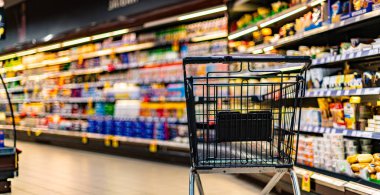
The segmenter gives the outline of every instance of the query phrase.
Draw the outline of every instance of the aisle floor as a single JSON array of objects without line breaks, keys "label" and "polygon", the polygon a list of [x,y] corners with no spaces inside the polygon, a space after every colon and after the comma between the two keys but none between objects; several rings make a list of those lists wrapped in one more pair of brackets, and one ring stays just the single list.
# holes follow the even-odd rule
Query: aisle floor
[{"label": "aisle floor", "polygon": [[[115,194],[138,195],[179,195],[188,193],[188,167],[136,159],[70,149],[65,148],[26,142],[19,142],[18,146],[23,152],[20,157],[20,176],[12,181],[12,194],[36,194],[40,195],[51,194]],[[201,175],[206,194],[223,195],[231,194],[235,195],[256,194],[260,191],[259,187],[230,175],[214,175]]]}]

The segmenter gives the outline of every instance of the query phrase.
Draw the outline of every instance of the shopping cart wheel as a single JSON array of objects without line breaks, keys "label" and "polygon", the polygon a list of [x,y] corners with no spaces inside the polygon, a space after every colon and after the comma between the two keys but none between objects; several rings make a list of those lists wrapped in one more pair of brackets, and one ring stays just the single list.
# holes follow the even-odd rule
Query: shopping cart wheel
[{"label": "shopping cart wheel", "polygon": [[190,168],[190,172],[189,185],[189,195],[194,195],[194,179],[196,182],[199,193],[199,195],[204,195],[203,187],[201,182],[200,177],[196,170],[195,170],[192,168]]},{"label": "shopping cart wheel", "polygon": [[[270,192],[280,180],[286,172],[287,171],[283,171],[279,172],[276,172],[276,173],[267,184],[261,192],[260,195],[266,195],[270,193]],[[298,179],[296,175],[296,174],[292,168],[291,167],[288,171],[290,175],[292,183],[294,195],[301,195],[298,183]]]}]

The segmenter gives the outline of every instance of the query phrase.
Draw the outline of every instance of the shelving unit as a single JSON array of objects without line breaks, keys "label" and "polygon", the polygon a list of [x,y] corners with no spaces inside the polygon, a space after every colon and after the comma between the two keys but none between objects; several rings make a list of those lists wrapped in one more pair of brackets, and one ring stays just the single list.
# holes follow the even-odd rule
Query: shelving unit
[{"label": "shelving unit", "polygon": [[[164,139],[155,137],[145,138],[137,136],[133,137],[113,133],[95,132],[87,132],[83,129],[61,130],[57,128],[48,128],[47,124],[36,127],[17,126],[20,139],[45,142],[52,144],[118,154],[128,154],[132,151],[133,155],[163,156],[183,162],[188,162],[188,148],[186,128],[187,120],[182,106],[185,102],[183,95],[174,96],[162,95],[145,97],[141,96],[133,97],[129,94],[124,94],[120,97],[104,95],[105,89],[109,89],[120,83],[137,86],[141,91],[145,87],[160,86],[157,91],[168,86],[182,83],[182,58],[186,52],[199,55],[207,55],[224,53],[243,54],[250,54],[267,53],[275,49],[292,48],[302,44],[311,45],[317,42],[309,42],[322,36],[327,37],[333,33],[344,32],[345,28],[359,31],[365,24],[372,24],[380,19],[380,10],[376,10],[335,23],[325,21],[318,27],[281,38],[271,43],[261,43],[250,47],[244,52],[228,50],[228,45],[234,41],[251,39],[250,33],[259,31],[264,28],[278,28],[320,5],[324,0],[314,0],[307,3],[298,4],[263,19],[256,23],[248,25],[238,30],[222,30],[215,28],[202,34],[167,40],[158,40],[165,32],[159,29],[165,29],[170,33],[176,32],[176,28],[222,18],[229,14],[224,5],[219,6],[221,11],[205,17],[196,18],[189,21],[180,21],[176,20],[163,25],[125,29],[58,42],[9,54],[0,55],[2,63],[11,59],[31,56],[43,52],[47,54],[62,51],[69,51],[64,54],[30,63],[22,63],[14,66],[1,68],[0,72],[4,74],[11,72],[23,73],[14,75],[5,79],[10,85],[15,82],[25,83],[36,82],[31,86],[24,85],[8,88],[14,96],[12,100],[14,104],[42,103],[49,104],[75,104],[87,106],[98,103],[115,103],[121,100],[136,100],[157,110],[173,110],[172,104],[182,104],[175,111],[157,116],[149,110],[135,117],[116,116],[102,113],[98,114],[83,112],[33,112],[18,111],[16,115],[37,120],[58,117],[70,121],[83,121],[111,119],[115,121],[142,122],[164,122],[167,128],[177,132],[176,136]],[[325,67],[327,68],[338,67],[345,63],[356,63],[380,60],[380,48],[371,48],[352,50],[342,54],[327,54],[314,59],[312,63],[313,68]],[[328,186],[342,192],[356,189],[363,193],[372,193],[373,189],[367,186],[363,187],[353,181],[342,178],[338,179],[327,176],[329,172],[303,166],[296,171],[301,176],[306,174],[307,169],[316,172],[311,178],[316,185]],[[380,86],[340,90],[336,88],[320,89],[307,89],[305,96],[306,101],[314,101],[318,98],[356,96],[378,98],[380,91]],[[154,51],[168,49],[178,55],[169,59],[164,57],[141,61],[125,62],[121,60],[97,65],[78,68],[61,68],[66,64],[74,64],[80,61],[92,60],[98,58],[116,58],[121,59],[124,54],[135,54],[147,52],[147,56],[153,56]],[[301,127],[301,134],[321,136],[325,134],[338,134],[348,138],[380,140],[380,132],[372,132],[342,128],[335,128],[306,125]],[[103,92],[92,96],[74,97],[69,96],[44,98],[34,94],[44,91],[53,91],[76,90],[87,91],[93,89]],[[90,81],[49,84],[40,84],[36,81],[43,79],[55,79],[88,75],[108,75],[108,78]],[[272,70],[277,69],[287,72],[297,71],[300,67],[296,65],[283,64],[279,66],[263,66],[259,70]],[[100,43],[108,46],[78,53],[79,48],[90,43]],[[124,35],[136,34],[135,41],[128,43],[122,43]],[[157,40],[146,39],[139,42],[139,35],[150,35],[156,35]],[[214,41],[224,41],[226,45],[218,44],[213,48]],[[113,44],[105,44],[110,37],[115,39]],[[1,129],[10,129],[10,125],[0,125]],[[52,71],[42,71],[53,67],[59,67]],[[170,72],[169,76],[160,76],[163,72]],[[132,76],[120,75],[131,71]],[[152,69],[156,69],[156,73],[145,71]],[[121,78],[112,78],[112,75],[117,75]],[[232,22],[230,18],[228,22],[230,27]],[[6,117],[10,113],[4,110]],[[154,131],[161,127],[154,126]],[[188,47],[180,50],[183,45]],[[328,41],[319,44],[329,44]],[[177,69],[170,70],[173,66]],[[26,71],[41,70],[36,72]],[[217,52],[211,52],[216,48]],[[207,52],[203,50],[208,47]]]}]

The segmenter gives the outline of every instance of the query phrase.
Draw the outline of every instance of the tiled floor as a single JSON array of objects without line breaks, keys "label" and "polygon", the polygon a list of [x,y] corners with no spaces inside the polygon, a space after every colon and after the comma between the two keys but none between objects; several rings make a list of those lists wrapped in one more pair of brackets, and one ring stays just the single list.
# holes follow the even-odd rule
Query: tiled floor
[{"label": "tiled floor", "polygon": [[[154,195],[158,194],[171,195],[179,195],[188,193],[188,167],[128,158],[124,157],[101,154],[32,143],[19,142],[19,148],[23,150],[20,159],[20,176],[12,181],[13,194],[35,194],[39,195],[50,194],[66,194],[70,195],[81,194],[115,194],[138,195]],[[232,194],[234,195],[257,194],[260,190],[250,183],[238,179],[230,175],[217,175],[201,175],[202,181],[207,195],[222,195]]]}]

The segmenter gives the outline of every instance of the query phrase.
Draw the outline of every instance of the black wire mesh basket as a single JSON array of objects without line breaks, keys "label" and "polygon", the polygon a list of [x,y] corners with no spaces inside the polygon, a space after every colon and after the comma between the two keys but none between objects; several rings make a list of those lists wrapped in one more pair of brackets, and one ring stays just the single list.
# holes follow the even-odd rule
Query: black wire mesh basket
[{"label": "black wire mesh basket", "polygon": [[[306,71],[310,65],[311,61],[309,57],[299,57],[263,55],[259,56],[222,56],[200,57],[188,57],[183,60],[190,144],[190,154],[192,162],[192,167],[199,169],[226,168],[275,167],[291,167],[296,160],[297,153],[299,121],[301,102],[305,92],[305,83]],[[286,64],[293,64],[299,67],[300,71],[295,74],[291,74],[281,70],[258,70],[253,68],[257,63]]]}]

